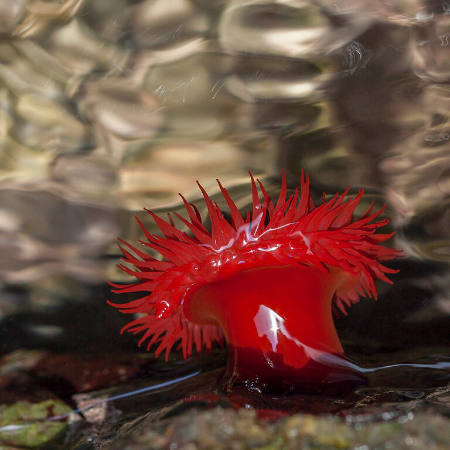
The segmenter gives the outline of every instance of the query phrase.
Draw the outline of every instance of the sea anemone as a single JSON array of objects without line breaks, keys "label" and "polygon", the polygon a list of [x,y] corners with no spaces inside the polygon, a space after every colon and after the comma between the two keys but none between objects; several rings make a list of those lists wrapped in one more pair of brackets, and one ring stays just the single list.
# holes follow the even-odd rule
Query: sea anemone
[{"label": "sea anemone", "polygon": [[[147,209],[163,235],[149,233],[139,219],[137,220],[146,238],[141,248],[119,239],[124,261],[117,267],[138,280],[132,284],[111,284],[115,293],[144,293],[143,297],[121,304],[108,302],[125,314],[139,314],[121,330],[141,335],[139,346],[145,343],[148,351],[153,347],[156,355],[165,352],[166,360],[175,343],[186,359],[194,350],[211,349],[214,342],[227,343],[229,356],[224,385],[229,388],[236,384],[260,391],[281,387],[291,391],[300,384],[329,383],[342,378],[342,371],[337,370],[323,355],[343,355],[343,350],[333,320],[333,310],[346,314],[346,309],[364,296],[377,298],[375,278],[392,284],[385,274],[397,273],[379,262],[399,256],[400,251],[378,245],[394,235],[377,233],[389,220],[379,218],[385,208],[373,211],[373,202],[362,216],[354,218],[354,212],[363,195],[363,190],[352,198],[347,198],[348,190],[327,200],[324,194],[320,205],[314,206],[309,187],[309,176],[301,172],[301,192],[297,189],[288,197],[284,172],[278,201],[273,203],[262,183],[251,175],[252,209],[243,216],[225,188],[217,181],[229,211],[229,220],[199,184],[209,214],[210,228],[205,226],[196,207],[180,195],[188,217],[173,213],[186,227],[186,233],[176,227],[171,214],[167,221]],[[145,246],[160,255],[159,260],[147,253]]]}]

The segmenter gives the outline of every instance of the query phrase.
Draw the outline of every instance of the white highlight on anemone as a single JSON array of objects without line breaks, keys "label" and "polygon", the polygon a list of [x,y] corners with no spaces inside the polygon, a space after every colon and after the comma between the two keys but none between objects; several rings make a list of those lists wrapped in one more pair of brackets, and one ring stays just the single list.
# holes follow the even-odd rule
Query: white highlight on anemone
[{"label": "white highlight on anemone", "polygon": [[291,234],[294,235],[299,235],[303,240],[307,248],[307,252],[305,252],[309,255],[312,255],[313,253],[310,246],[311,244],[310,239],[306,236],[304,235],[302,231],[299,230]]}]

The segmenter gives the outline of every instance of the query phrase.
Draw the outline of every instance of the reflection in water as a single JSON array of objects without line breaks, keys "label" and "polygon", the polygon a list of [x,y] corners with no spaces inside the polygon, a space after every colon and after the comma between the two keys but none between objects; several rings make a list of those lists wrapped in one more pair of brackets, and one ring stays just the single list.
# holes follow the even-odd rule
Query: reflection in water
[{"label": "reflection in water", "polygon": [[57,416],[51,417],[47,420],[61,420],[66,418],[73,414],[85,414],[88,410],[111,402],[141,395],[156,391],[160,392],[165,390],[167,388],[175,386],[200,374],[200,370],[198,370],[189,374],[158,383],[154,384],[130,391],[128,391],[97,400],[92,401],[89,405],[83,408],[78,408],[63,416]]},{"label": "reflection in water", "polygon": [[[0,206],[0,227],[7,240],[26,250],[12,252],[19,265],[46,276],[48,264],[56,271],[76,276],[85,260],[99,259],[113,239],[109,231],[102,246],[97,246],[105,227],[100,218],[106,208],[115,208],[124,216],[143,207],[166,206],[177,201],[177,192],[193,192],[197,176],[209,191],[216,177],[239,186],[248,168],[258,173],[278,173],[282,165],[294,176],[303,167],[333,192],[349,184],[377,188],[376,202],[390,201],[397,224],[406,230],[404,246],[415,255],[435,260],[448,260],[446,198],[448,191],[448,47],[446,29],[449,19],[445,3],[429,5],[416,0],[393,5],[382,2],[308,2],[234,1],[212,5],[184,0],[174,2],[121,0],[89,2],[83,0],[41,3],[26,0],[2,7],[2,30],[7,33],[3,45],[0,75],[4,87],[0,91],[2,142],[0,177],[3,192],[37,192],[36,220],[32,226],[21,223],[28,210],[22,202]],[[55,245],[41,229],[44,225],[56,237],[65,229],[49,222],[49,211],[67,200],[69,210],[88,203],[97,213],[70,226],[71,235]],[[125,220],[111,219],[112,234],[137,234]],[[71,248],[72,235],[86,231],[87,239]],[[13,270],[0,260],[0,272],[8,278]],[[31,279],[26,271],[13,277],[19,282]],[[38,252],[43,262],[38,264],[28,253]]]},{"label": "reflection in water", "polygon": [[[316,413],[345,410],[353,407],[357,407],[356,414],[362,414],[362,409],[357,405],[361,402],[373,403],[375,399],[369,399],[375,394],[384,391],[393,395],[392,401],[399,402],[394,396],[409,395],[413,399],[414,392],[410,386],[405,386],[402,391],[402,380],[405,376],[423,379],[429,378],[427,383],[421,382],[416,389],[416,398],[426,402],[426,392],[431,392],[435,383],[444,380],[442,374],[450,368],[450,361],[442,361],[430,364],[399,364],[367,368],[363,368],[341,357],[330,355],[332,359],[328,363],[347,367],[364,374],[378,372],[379,378],[371,377],[369,385],[360,389],[355,392],[351,390],[343,390],[334,393],[330,392],[324,394],[324,401],[321,409],[317,402],[318,396],[311,392],[291,394],[285,399],[281,401],[279,396],[257,392],[257,397],[250,391],[238,391],[231,395],[214,389],[213,393],[205,390],[205,375],[211,379],[217,379],[217,371],[211,372],[197,370],[188,374],[157,383],[151,380],[142,380],[138,389],[127,390],[120,386],[109,391],[109,395],[101,393],[93,396],[86,406],[78,408],[63,416],[56,416],[50,417],[46,420],[62,420],[74,414],[81,414],[86,415],[91,410],[99,407],[105,409],[111,404],[118,406],[132,414],[136,412],[136,402],[140,404],[139,410],[154,409],[171,403],[174,410],[178,407],[180,400],[187,405],[192,402],[194,406],[201,402],[213,406],[219,402],[221,398],[225,405],[229,402],[229,407],[233,403],[235,407],[251,407],[260,408],[264,406],[291,413],[302,411],[310,412],[312,407]],[[445,395],[445,391],[437,391],[436,395]],[[330,402],[337,404],[330,409]],[[170,392],[178,392],[178,396],[173,394],[169,395]],[[418,396],[417,389],[423,394]],[[417,406],[421,405],[419,400]]]},{"label": "reflection in water", "polygon": [[[212,380],[217,379],[217,371],[211,371],[200,369],[181,376],[168,378],[164,381],[156,382],[151,379],[145,379],[138,382],[140,387],[130,390],[123,386],[118,386],[105,392],[93,393],[92,397],[86,405],[77,408],[62,416],[51,416],[45,420],[64,420],[74,414],[86,414],[91,410],[98,407],[107,408],[109,403],[117,404],[120,400],[120,406],[132,412],[137,401],[144,404],[140,409],[145,409],[145,403],[150,408],[157,408],[159,403],[164,404],[164,395],[168,396],[169,391],[178,391],[178,395],[171,396],[171,401],[175,400],[174,405],[185,395],[185,402],[195,402],[202,399],[214,405],[220,397],[215,394],[195,394],[195,392],[205,392],[205,375]],[[360,390],[361,394],[365,395],[382,387],[387,391],[391,389],[401,389],[401,380],[406,374],[410,377],[418,376],[424,378],[428,376],[428,383],[420,385],[419,389],[428,390],[433,387],[435,380],[443,377],[438,374],[443,373],[450,368],[450,361],[441,361],[429,364],[415,363],[394,364],[385,366],[368,367],[362,367],[341,356],[322,353],[321,360],[327,364],[351,369],[362,374],[368,374],[377,372],[384,377],[381,382],[377,382],[377,378],[373,378],[368,386]],[[312,402],[314,397],[314,393],[308,392],[291,394],[292,400],[284,403],[271,400],[272,395],[259,393],[262,402],[273,402],[272,407],[283,410],[283,406],[291,412],[308,410],[308,396],[313,396],[309,401]],[[351,391],[338,391],[336,398],[348,398],[349,403],[343,401],[341,407],[346,409],[353,403],[357,403],[362,400]],[[238,390],[241,404],[251,405],[255,401],[252,392]],[[220,394],[236,401],[236,394],[226,394],[219,390]],[[386,378],[390,380],[390,386],[385,383]],[[306,400],[299,400],[303,395]],[[324,403],[324,413],[327,407]],[[294,408],[297,402],[297,410]],[[189,385],[185,383],[190,380]]]}]

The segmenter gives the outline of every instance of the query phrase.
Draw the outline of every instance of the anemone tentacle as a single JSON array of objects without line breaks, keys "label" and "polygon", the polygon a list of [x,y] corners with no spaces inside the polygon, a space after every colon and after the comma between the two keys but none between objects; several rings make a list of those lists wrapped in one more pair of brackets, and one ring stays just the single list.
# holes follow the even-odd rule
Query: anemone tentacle
[{"label": "anemone tentacle", "polygon": [[121,330],[136,334],[143,333],[138,345],[147,342],[147,349],[156,344],[156,355],[164,351],[167,358],[172,348],[178,341],[185,357],[191,355],[193,349],[210,348],[213,342],[223,342],[223,334],[218,326],[193,324],[183,316],[182,304],[198,286],[226,278],[240,270],[271,265],[310,265],[326,272],[332,266],[359,275],[359,282],[349,290],[335,295],[334,305],[345,314],[346,308],[359,301],[360,296],[377,297],[375,278],[391,284],[387,274],[397,273],[379,262],[399,257],[400,251],[378,245],[391,238],[393,234],[376,234],[378,229],[388,224],[388,219],[378,219],[386,207],[373,212],[374,203],[358,218],[354,219],[354,212],[365,192],[360,191],[352,198],[347,198],[349,189],[327,201],[323,195],[321,205],[315,206],[309,190],[309,176],[302,171],[299,190],[288,196],[284,172],[279,197],[274,205],[262,183],[251,175],[252,209],[245,217],[241,214],[226,188],[217,180],[220,191],[228,207],[231,219],[227,220],[218,206],[198,182],[210,218],[211,230],[205,228],[197,208],[180,195],[188,217],[173,213],[189,229],[189,234],[175,227],[171,215],[168,222],[147,209],[163,236],[149,233],[139,219],[137,220],[146,238],[141,244],[160,254],[163,260],[156,259],[130,243],[119,240],[123,258],[118,267],[126,273],[135,277],[137,281],[131,284],[119,285],[111,283],[114,293],[144,292],[144,297],[122,304],[107,302],[126,314],[142,313]]}]

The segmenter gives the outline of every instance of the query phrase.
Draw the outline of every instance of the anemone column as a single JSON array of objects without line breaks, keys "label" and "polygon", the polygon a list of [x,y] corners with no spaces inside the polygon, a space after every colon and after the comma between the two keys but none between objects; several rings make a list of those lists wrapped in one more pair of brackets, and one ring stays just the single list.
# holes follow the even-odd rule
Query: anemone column
[{"label": "anemone column", "polygon": [[228,347],[228,363],[224,380],[226,388],[230,389],[235,385],[243,385],[252,390],[276,392],[303,389],[319,389],[324,385],[345,380],[354,380],[357,376],[335,364],[339,360],[329,355],[343,355],[343,350],[335,328],[332,316],[332,299],[338,287],[348,279],[345,272],[334,270],[323,272],[314,267],[299,264],[295,266],[259,267],[242,271],[226,279],[211,283],[198,289],[184,305],[184,312],[188,320],[204,325],[217,324],[223,331]]}]

